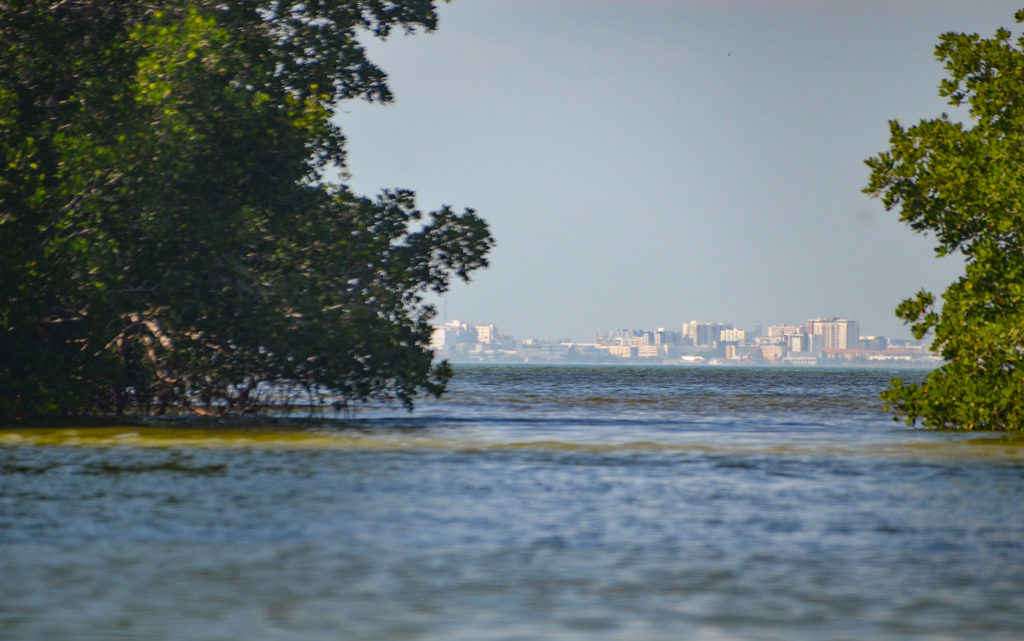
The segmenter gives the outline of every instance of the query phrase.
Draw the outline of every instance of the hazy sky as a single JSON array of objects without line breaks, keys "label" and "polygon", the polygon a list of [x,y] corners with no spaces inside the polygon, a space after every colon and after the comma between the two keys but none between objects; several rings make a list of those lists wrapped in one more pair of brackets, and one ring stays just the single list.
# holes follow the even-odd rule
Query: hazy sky
[{"label": "hazy sky", "polygon": [[339,120],[349,140],[350,185],[359,193],[373,194],[388,186],[414,189],[424,211],[445,204],[474,208],[489,221],[497,241],[489,269],[447,295],[447,319],[496,324],[501,332],[519,337],[589,339],[594,329],[666,327],[677,331],[688,319],[728,322],[748,328],[823,316],[847,316],[861,321],[862,333],[904,337],[910,334],[892,313],[899,300],[924,287],[940,291],[960,273],[958,258],[935,259],[929,238],[916,235],[861,190],[869,175],[862,160],[887,148],[889,118],[909,123],[949,110],[935,92],[944,71],[932,54],[939,34],[950,30],[990,35],[1001,25],[1019,33],[1012,14],[1024,3],[999,0],[459,0],[441,7],[439,31],[369,44],[371,57],[389,73],[396,102],[387,106],[347,103]]}]

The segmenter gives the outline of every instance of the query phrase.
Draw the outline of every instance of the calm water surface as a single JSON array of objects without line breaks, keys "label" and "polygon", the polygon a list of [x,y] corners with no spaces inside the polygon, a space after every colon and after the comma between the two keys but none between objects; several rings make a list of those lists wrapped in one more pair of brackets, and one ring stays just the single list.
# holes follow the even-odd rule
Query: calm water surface
[{"label": "calm water surface", "polygon": [[414,413],[372,407],[342,422],[321,420],[253,427],[148,426],[109,428],[0,430],[0,639],[336,639],[372,640],[697,639],[1024,639],[1024,441],[907,429],[880,412],[877,395],[894,373],[873,371],[631,368],[461,367],[446,400],[425,403]]}]

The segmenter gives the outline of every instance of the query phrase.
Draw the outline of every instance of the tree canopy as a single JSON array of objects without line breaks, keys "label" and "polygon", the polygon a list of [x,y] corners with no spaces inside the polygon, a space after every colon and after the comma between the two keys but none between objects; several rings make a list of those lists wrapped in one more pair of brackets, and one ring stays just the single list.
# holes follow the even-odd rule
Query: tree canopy
[{"label": "tree canopy", "polygon": [[[948,73],[938,91],[953,106],[967,109],[966,123],[944,114],[907,128],[891,121],[890,149],[866,161],[872,172],[866,192],[881,198],[887,209],[899,209],[901,220],[918,232],[934,234],[937,256],[959,254],[965,261],[965,273],[945,290],[939,303],[931,292],[923,291],[898,305],[897,315],[910,325],[916,338],[933,333],[933,345],[947,361],[920,384],[905,384],[897,379],[883,395],[891,409],[911,423],[921,420],[925,425],[942,428],[1000,430],[1024,430],[1024,37],[1013,40],[1010,30],[1000,28],[991,39],[972,34],[949,33],[942,36],[935,52]],[[1015,15],[1017,22],[1024,21],[1023,10]]]},{"label": "tree canopy", "polygon": [[446,363],[434,364],[428,347],[433,310],[424,297],[485,266],[493,242],[486,223],[471,210],[419,212],[409,191],[393,189],[371,198],[324,181],[325,172],[345,167],[344,135],[333,119],[340,102],[352,99],[390,102],[385,73],[367,59],[359,38],[435,29],[437,18],[433,0],[216,0],[131,1],[127,0],[17,0],[0,6],[0,417],[120,413],[130,408],[156,413],[185,408],[200,412],[251,412],[289,392],[337,405],[368,399],[396,400],[410,407],[418,392],[441,394],[451,373]]}]

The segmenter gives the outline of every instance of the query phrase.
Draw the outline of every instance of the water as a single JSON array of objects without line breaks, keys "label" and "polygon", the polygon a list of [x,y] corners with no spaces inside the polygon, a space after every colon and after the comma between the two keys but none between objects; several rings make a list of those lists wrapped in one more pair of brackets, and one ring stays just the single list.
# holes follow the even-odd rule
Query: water
[{"label": "water", "polygon": [[628,368],[461,367],[446,400],[425,403],[414,413],[372,407],[346,420],[203,428],[187,425],[68,429],[5,429],[0,438],[0,639],[263,639],[444,640],[1021,639],[1024,628],[1024,442],[1008,438],[911,430],[880,413],[877,395],[893,373],[873,371]]}]

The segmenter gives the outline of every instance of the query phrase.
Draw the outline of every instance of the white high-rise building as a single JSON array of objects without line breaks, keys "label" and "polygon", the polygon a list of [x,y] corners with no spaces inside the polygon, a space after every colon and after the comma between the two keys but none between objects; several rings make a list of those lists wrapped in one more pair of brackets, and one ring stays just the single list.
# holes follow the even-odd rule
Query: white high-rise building
[{"label": "white high-rise building", "polygon": [[745,330],[733,329],[724,329],[720,331],[719,340],[723,342],[744,343],[746,338],[746,334]]},{"label": "white high-rise building", "polygon": [[835,318],[831,320],[820,318],[807,320],[807,333],[811,335],[818,335],[822,337],[823,347],[827,349],[856,349],[860,347],[860,341],[859,322],[844,318]]},{"label": "white high-rise building", "polygon": [[487,325],[476,325],[475,327],[477,342],[485,344],[488,344],[494,341],[497,337],[497,333],[496,326],[492,324]]}]

